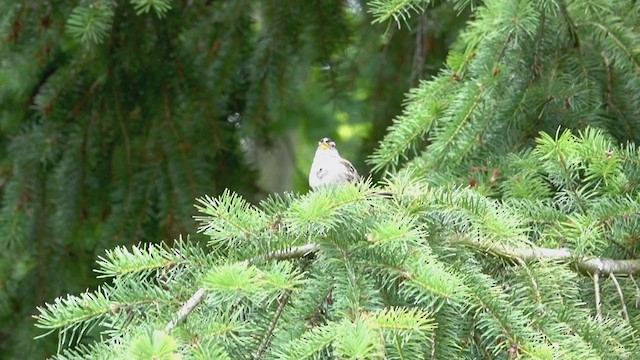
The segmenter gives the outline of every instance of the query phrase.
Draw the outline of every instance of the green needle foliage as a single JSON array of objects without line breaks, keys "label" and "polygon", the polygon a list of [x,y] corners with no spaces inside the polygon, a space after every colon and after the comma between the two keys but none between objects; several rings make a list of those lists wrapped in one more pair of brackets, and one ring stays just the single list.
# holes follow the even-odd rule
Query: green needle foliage
[{"label": "green needle foliage", "polygon": [[[453,43],[444,70],[408,93],[404,112],[397,117],[368,163],[384,176],[380,186],[371,180],[312,192],[275,194],[257,204],[233,189],[216,196],[198,196],[196,222],[209,243],[178,239],[170,243],[119,246],[99,258],[97,272],[109,282],[79,295],[66,295],[37,308],[36,327],[59,334],[59,351],[53,359],[260,359],[366,359],[635,359],[640,357],[638,291],[640,267],[640,152],[636,147],[640,117],[639,3],[632,1],[489,0],[481,2],[463,0],[447,2],[449,9],[472,13],[472,19]],[[432,9],[430,1],[372,1],[367,9],[377,21],[402,26]],[[262,129],[258,92],[248,92],[246,109],[258,132]],[[271,73],[252,72],[250,90],[262,83],[278,85],[283,75],[276,66]],[[257,59],[277,62],[284,54],[266,46],[252,54]],[[294,10],[265,5],[265,13]],[[288,39],[289,33],[275,31],[271,35]],[[38,140],[43,134],[36,132],[27,138]],[[293,23],[301,18],[283,16]]]},{"label": "green needle foliage", "polygon": [[[438,12],[407,20],[414,30],[396,29],[386,33],[386,24],[374,25],[364,2],[335,0],[256,1],[242,0],[28,0],[0,2],[0,230],[0,356],[4,359],[44,358],[57,351],[54,337],[32,342],[40,332],[33,325],[34,308],[51,299],[107,285],[91,271],[96,258],[101,258],[101,277],[154,273],[169,262],[180,268],[183,261],[152,247],[143,248],[159,257],[145,258],[130,245],[176,238],[193,230],[194,199],[209,195],[214,200],[228,188],[254,204],[272,191],[307,189],[307,171],[318,139],[329,135],[341,143],[341,151],[364,172],[364,160],[401,106],[403,94],[427,74],[434,74],[466,18],[457,16],[448,2],[437,7]],[[261,223],[250,212],[238,225],[257,235]],[[236,227],[221,223],[208,225],[211,231],[226,232],[235,242]],[[152,331],[139,340],[139,345],[163,340]],[[128,268],[106,266],[112,257],[128,263]],[[269,248],[267,244],[244,248],[247,254]],[[80,332],[91,339],[100,335],[89,327]],[[224,242],[211,239],[213,247],[225,252]],[[195,235],[193,241],[206,241],[206,237]],[[220,354],[213,347],[205,354]]]},{"label": "green needle foliage", "polygon": [[[578,270],[586,255],[624,259],[637,257],[637,242],[614,234],[634,235],[640,219],[638,188],[617,187],[615,182],[604,179],[625,179],[640,167],[638,150],[617,146],[600,131],[589,129],[575,135],[567,130],[554,137],[541,133],[533,150],[507,156],[500,166],[503,176],[492,185],[499,188],[491,197],[481,194],[481,188],[429,184],[426,178],[409,172],[390,177],[383,189],[366,182],[301,194],[274,195],[255,207],[232,192],[200,199],[199,229],[210,237],[210,251],[202,251],[192,242],[179,240],[173,245],[143,245],[112,250],[99,260],[98,273],[114,277],[113,284],[96,291],[59,300],[40,309],[37,325],[47,330],[60,330],[62,351],[55,359],[106,358],[125,358],[129,356],[205,358],[211,354],[225,358],[388,358],[392,359],[437,358],[598,358],[633,359],[640,354],[636,332],[640,315],[634,303],[636,288],[630,275],[640,271],[640,261],[633,270],[602,267],[580,270],[603,276],[597,295],[601,300],[596,307],[593,281]],[[563,261],[509,254],[506,248],[532,251],[534,245],[573,250],[574,257]],[[545,196],[535,199],[508,195],[510,187],[537,178]],[[77,336],[91,326],[99,326],[106,337],[88,347],[76,347]],[[195,304],[192,311],[173,327],[184,303]],[[527,167],[539,170],[528,177],[521,176]],[[194,303],[193,294],[205,294]]]}]

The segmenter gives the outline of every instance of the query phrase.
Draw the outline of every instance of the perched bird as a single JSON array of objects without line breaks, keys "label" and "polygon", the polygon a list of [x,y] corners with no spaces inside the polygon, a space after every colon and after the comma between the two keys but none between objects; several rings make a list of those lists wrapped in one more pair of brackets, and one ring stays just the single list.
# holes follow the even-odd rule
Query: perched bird
[{"label": "perched bird", "polygon": [[318,142],[318,146],[309,175],[309,184],[312,190],[316,190],[322,186],[331,185],[339,185],[358,181],[360,178],[356,170],[349,161],[341,157],[337,149],[334,141],[325,137]]}]

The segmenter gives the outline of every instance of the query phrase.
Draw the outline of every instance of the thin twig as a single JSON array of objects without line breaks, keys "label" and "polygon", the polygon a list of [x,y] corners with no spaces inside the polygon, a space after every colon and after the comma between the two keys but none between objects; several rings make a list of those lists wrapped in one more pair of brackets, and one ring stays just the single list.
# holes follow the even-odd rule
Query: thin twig
[{"label": "thin twig", "polygon": [[[285,260],[303,257],[318,250],[318,245],[313,243],[304,245],[283,250],[274,251],[265,255],[249,259],[242,262],[241,264],[248,265],[261,260]],[[203,300],[206,294],[206,289],[200,287],[184,304],[177,313],[176,317],[169,322],[165,327],[165,332],[169,332],[188,317],[191,313]]]},{"label": "thin twig", "polygon": [[[252,360],[258,360],[266,350],[269,344],[278,321],[282,314],[287,303],[288,303],[292,291],[288,290],[283,293],[278,300],[279,304],[277,309],[264,337],[263,338],[261,343]],[[294,254],[301,255],[295,257],[301,257],[305,256],[311,252],[317,250],[317,245],[313,244],[308,244],[299,248],[292,252],[278,252],[274,253],[274,256],[280,256],[279,259],[283,257],[288,258]],[[305,271],[306,267],[309,263],[308,261],[302,263],[299,269],[301,273]]]},{"label": "thin twig", "polygon": [[533,73],[533,78],[538,77],[542,73],[542,69],[540,63],[540,48],[544,34],[545,28],[546,14],[545,9],[543,6],[540,16],[540,24],[536,38],[534,49]]},{"label": "thin twig", "polygon": [[573,40],[575,48],[580,48],[580,41],[577,30],[577,27],[570,15],[567,8],[566,4],[564,2],[560,4],[561,15],[567,24],[567,29],[572,40]]},{"label": "thin twig", "polygon": [[534,293],[536,298],[537,304],[540,310],[542,310],[543,306],[543,302],[541,293],[540,293],[538,284],[536,279],[531,270],[527,264],[523,259],[518,259],[518,261],[519,265],[523,267],[525,270],[531,282]]},{"label": "thin twig", "polygon": [[630,320],[629,316],[625,302],[622,289],[621,288],[614,274],[610,273],[609,276],[614,283],[619,295],[621,302],[622,307],[622,311],[626,321],[630,324]]},{"label": "thin twig", "polygon": [[599,273],[595,272],[593,275],[594,288],[595,294],[596,318],[597,321],[601,323],[602,321],[601,300],[600,292],[599,277]]},{"label": "thin twig", "polygon": [[427,28],[426,19],[426,13],[419,17],[419,21],[418,26],[416,30],[416,34],[414,55],[411,73],[409,77],[409,84],[413,85],[417,84],[417,80],[421,79],[423,75],[425,63],[425,54],[426,50],[424,44],[426,37]]},{"label": "thin twig", "polygon": [[505,40],[494,62],[495,63],[495,67],[497,67],[499,63],[500,63],[506,52],[507,47],[512,39],[514,35],[513,31],[509,31]]},{"label": "thin twig", "polygon": [[291,293],[292,292],[288,291],[283,294],[279,300],[279,305],[270,324],[266,334],[263,338],[261,343],[252,360],[258,360],[266,350],[270,341],[272,335],[277,323],[283,312],[285,307],[288,302]]},{"label": "thin twig", "polygon": [[[608,58],[604,52],[601,54],[604,60],[605,68],[607,72],[607,86],[605,94],[605,109],[606,111],[610,110],[614,112],[617,118],[620,119],[624,128],[627,133],[633,133],[632,127],[631,127],[627,118],[615,104],[613,100],[613,88],[614,80],[613,66],[612,61]],[[625,251],[629,252],[629,250],[625,248]]]},{"label": "thin twig", "polygon": [[636,290],[636,299],[635,304],[636,308],[640,308],[640,288],[634,278],[633,275],[630,274],[630,278],[635,286]]},{"label": "thin twig", "polygon": [[613,77],[612,66],[611,62],[608,58],[608,57],[603,54],[602,54],[607,72],[607,85],[605,95],[605,102],[607,106],[607,107],[612,108],[616,108],[615,107],[612,101],[613,83]]},{"label": "thin twig", "polygon": [[433,344],[432,348],[431,355],[430,359],[433,360],[437,359],[436,358],[436,338],[437,338],[435,334],[433,336]]},{"label": "thin twig", "polygon": [[181,308],[178,313],[176,317],[169,322],[165,327],[164,332],[168,333],[187,317],[203,299],[207,291],[203,288],[199,288],[196,292]]}]

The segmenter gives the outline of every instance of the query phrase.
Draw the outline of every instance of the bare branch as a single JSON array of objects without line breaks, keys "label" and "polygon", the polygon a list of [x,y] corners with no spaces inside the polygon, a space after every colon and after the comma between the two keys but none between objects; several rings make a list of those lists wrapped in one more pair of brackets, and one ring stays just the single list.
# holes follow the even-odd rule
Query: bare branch
[{"label": "bare branch", "polygon": [[187,317],[203,299],[207,291],[203,288],[199,288],[193,296],[187,300],[181,308],[178,313],[176,317],[169,322],[165,327],[164,332],[168,333]]},{"label": "bare branch", "polygon": [[301,258],[306,256],[317,251],[319,247],[317,244],[310,243],[303,245],[282,250],[278,250],[267,254],[265,256],[261,256],[253,258],[246,260],[247,264],[251,264],[261,260],[287,260],[297,258]]},{"label": "bare branch", "polygon": [[630,324],[630,320],[623,294],[623,292],[617,280],[617,279],[613,273],[609,274],[609,276],[614,283],[620,298],[622,307],[622,311],[625,319]]},{"label": "bare branch", "polygon": [[286,291],[279,299],[279,305],[266,333],[253,359],[258,360],[262,355],[267,348],[271,338],[272,334],[281,315],[289,299],[290,295],[290,291]]},{"label": "bare branch", "polygon": [[526,248],[518,248],[502,244],[496,244],[476,241],[464,238],[455,240],[461,242],[466,246],[482,250],[504,258],[515,260],[520,259],[527,262],[534,261],[547,261],[551,260],[560,261],[564,261],[572,264],[578,271],[588,274],[592,274],[599,273],[606,276],[610,274],[616,275],[621,274],[629,275],[640,273],[640,259],[618,260],[606,258],[600,258],[581,256],[574,253],[570,250],[565,248],[560,248],[556,249],[531,246]]},{"label": "bare branch", "polygon": [[593,275],[594,288],[595,296],[596,316],[596,320],[601,323],[602,321],[601,300],[600,290],[599,279],[599,273],[595,272]]}]

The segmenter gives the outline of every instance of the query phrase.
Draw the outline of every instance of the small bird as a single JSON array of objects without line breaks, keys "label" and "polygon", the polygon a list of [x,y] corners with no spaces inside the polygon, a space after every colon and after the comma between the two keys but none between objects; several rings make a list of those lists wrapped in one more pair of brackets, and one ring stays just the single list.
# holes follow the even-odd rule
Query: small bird
[{"label": "small bird", "polygon": [[356,170],[350,162],[340,156],[335,143],[332,139],[325,137],[318,142],[318,147],[316,151],[309,175],[309,184],[312,190],[316,190],[322,186],[331,185],[339,185],[358,181],[360,178]]}]

